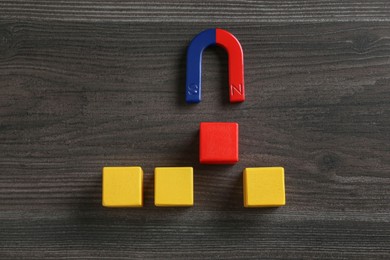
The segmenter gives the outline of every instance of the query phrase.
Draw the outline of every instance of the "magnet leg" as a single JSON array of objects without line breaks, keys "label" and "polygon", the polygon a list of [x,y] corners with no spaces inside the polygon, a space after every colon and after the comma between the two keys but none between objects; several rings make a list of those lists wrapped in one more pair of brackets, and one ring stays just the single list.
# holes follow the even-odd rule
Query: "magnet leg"
[{"label": "magnet leg", "polygon": [[186,103],[199,103],[201,100],[201,72],[202,56],[204,49],[216,43],[216,29],[209,29],[202,32],[195,37],[191,42],[188,48],[187,53],[187,61],[186,84]]}]

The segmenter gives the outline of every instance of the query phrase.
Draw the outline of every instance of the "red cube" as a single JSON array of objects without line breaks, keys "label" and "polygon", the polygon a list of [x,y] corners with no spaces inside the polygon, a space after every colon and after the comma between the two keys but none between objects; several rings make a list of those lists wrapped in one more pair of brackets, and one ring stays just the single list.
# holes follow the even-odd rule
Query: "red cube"
[{"label": "red cube", "polygon": [[200,125],[200,163],[205,164],[234,164],[238,162],[238,123],[224,122],[201,122]]}]

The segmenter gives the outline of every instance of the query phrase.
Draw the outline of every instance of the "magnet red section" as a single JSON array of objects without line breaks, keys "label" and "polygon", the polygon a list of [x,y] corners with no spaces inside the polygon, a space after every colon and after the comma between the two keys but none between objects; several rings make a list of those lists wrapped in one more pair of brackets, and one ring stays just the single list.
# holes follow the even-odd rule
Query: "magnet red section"
[{"label": "magnet red section", "polygon": [[200,125],[200,163],[205,164],[235,164],[238,160],[238,123],[222,122],[201,122]]},{"label": "magnet red section", "polygon": [[236,37],[227,31],[220,29],[216,29],[216,44],[225,48],[228,54],[228,60],[229,80],[230,102],[243,102],[245,99],[244,72],[243,51],[240,42],[236,38]]}]

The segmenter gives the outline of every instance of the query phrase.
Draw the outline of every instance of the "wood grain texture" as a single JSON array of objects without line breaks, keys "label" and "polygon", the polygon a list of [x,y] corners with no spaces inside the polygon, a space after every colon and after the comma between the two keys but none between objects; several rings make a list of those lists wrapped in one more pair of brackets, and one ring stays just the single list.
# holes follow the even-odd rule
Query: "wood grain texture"
[{"label": "wood grain texture", "polygon": [[[187,2],[142,2],[33,1],[0,1],[0,258],[17,258],[132,258],[147,259],[156,258],[287,259],[343,258],[356,259],[390,259],[390,253],[390,31],[389,6],[387,1],[327,1],[319,3],[304,1]],[[244,48],[247,97],[246,103],[233,105],[228,102],[226,53],[213,47],[205,52],[203,63],[203,101],[197,105],[187,105],[184,101],[186,47],[193,36],[203,29],[216,26],[228,29],[238,37]],[[145,172],[145,206],[140,209],[106,209],[101,206],[101,168],[106,165],[141,165]],[[285,166],[287,206],[276,209],[243,209],[242,204],[242,169],[255,166]],[[205,166],[198,163],[198,124],[202,121],[237,121],[240,125],[240,162],[233,166]],[[195,207],[187,209],[153,207],[153,169],[157,166],[195,166]]]},{"label": "wood grain texture", "polygon": [[96,1],[86,0],[55,1],[50,0],[2,0],[0,5],[4,18],[22,19],[76,21],[97,21],[158,22],[162,21],[167,22],[221,22],[225,21],[236,22],[313,22],[340,21],[390,21],[390,4],[388,0],[376,0],[372,1],[356,0],[325,0],[321,1],[315,0],[248,0],[244,1],[230,0],[206,1],[177,0],[161,1],[116,1],[100,0]]}]

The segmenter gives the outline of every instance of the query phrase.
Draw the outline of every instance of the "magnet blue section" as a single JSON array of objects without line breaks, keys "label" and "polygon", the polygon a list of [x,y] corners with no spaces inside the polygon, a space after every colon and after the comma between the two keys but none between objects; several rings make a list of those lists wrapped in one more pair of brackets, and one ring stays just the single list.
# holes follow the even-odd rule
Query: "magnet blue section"
[{"label": "magnet blue section", "polygon": [[199,103],[201,100],[201,74],[202,56],[204,49],[212,45],[216,45],[216,29],[208,29],[198,34],[191,42],[187,50],[187,60],[186,83],[186,103]]}]

